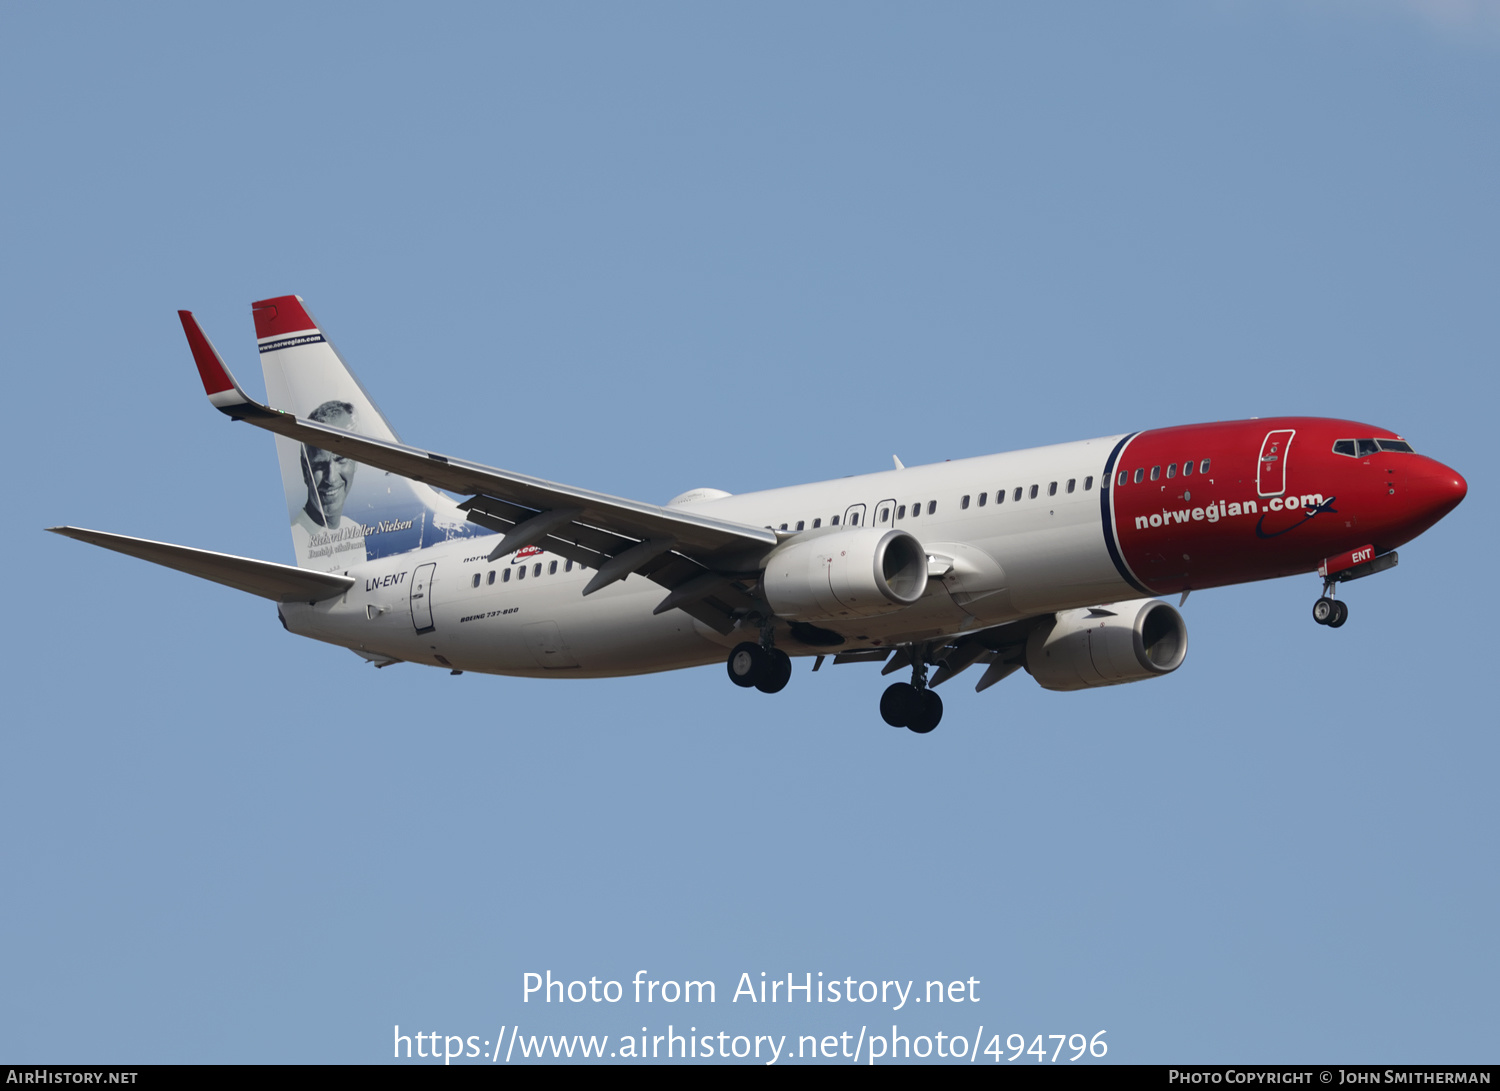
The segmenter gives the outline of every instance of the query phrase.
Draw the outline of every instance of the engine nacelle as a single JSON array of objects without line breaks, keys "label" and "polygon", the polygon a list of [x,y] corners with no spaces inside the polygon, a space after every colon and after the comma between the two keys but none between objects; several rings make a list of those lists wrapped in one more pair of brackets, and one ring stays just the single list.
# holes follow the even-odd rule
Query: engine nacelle
[{"label": "engine nacelle", "polygon": [[1026,668],[1042,687],[1050,690],[1067,691],[1125,683],[1169,674],[1181,665],[1187,652],[1187,631],[1181,615],[1171,606],[1156,599],[1139,599],[1092,608],[1057,612],[1052,624],[1042,624],[1030,634],[1026,649]]},{"label": "engine nacelle", "polygon": [[762,576],[762,593],[778,616],[790,620],[821,622],[879,615],[911,606],[921,598],[927,587],[927,556],[921,543],[907,531],[864,527],[853,528],[792,540],[771,554]]}]

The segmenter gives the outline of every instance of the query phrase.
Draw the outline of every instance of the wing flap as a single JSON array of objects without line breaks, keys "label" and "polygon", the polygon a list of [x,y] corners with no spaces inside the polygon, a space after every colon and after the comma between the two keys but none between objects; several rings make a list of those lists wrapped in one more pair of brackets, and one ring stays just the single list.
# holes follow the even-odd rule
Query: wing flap
[{"label": "wing flap", "polygon": [[70,526],[46,528],[51,532],[138,558],[278,602],[315,602],[341,595],[356,583],[351,577],[177,545]]}]

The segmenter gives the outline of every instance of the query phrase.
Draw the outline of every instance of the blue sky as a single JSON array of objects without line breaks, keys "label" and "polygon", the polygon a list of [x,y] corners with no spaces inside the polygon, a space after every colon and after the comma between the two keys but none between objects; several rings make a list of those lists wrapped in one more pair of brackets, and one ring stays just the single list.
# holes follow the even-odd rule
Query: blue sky
[{"label": "blue sky", "polygon": [[[380,6],[12,6],[0,57],[5,142],[4,311],[13,413],[3,441],[18,493],[4,550],[16,608],[6,641],[0,1059],[17,1062],[383,1061],[394,1029],[462,1035],[678,1032],[970,1034],[1106,1034],[1110,1061],[1495,1061],[1496,729],[1484,561],[1495,538],[1490,442],[1500,289],[1500,18],[1494,4],[1304,2],[1128,5]],[[1085,694],[1048,694],[1023,674],[977,696],[969,674],[945,688],[945,722],[925,739],[881,725],[875,668],[799,669],[778,697],[735,690],[718,667],[633,679],[563,683],[373,668],[346,651],[289,637],[264,601],[40,532],[64,522],[281,561],[291,558],[271,440],[206,407],[173,311],[191,308],[253,391],[260,388],[248,302],[300,293],[404,439],[462,457],[657,503],[697,485],[741,491],[997,451],[1188,422],[1305,412],[1379,423],[1468,476],[1470,497],[1380,577],[1348,586],[1351,622],[1337,633],[1312,624],[1313,576],[1194,595],[1187,665],[1168,679]],[[875,979],[980,979],[979,1002],[940,1008],[729,1003],[741,973]],[[653,978],[715,980],[714,1006],[523,1004],[524,972],[628,982],[643,968]]]}]

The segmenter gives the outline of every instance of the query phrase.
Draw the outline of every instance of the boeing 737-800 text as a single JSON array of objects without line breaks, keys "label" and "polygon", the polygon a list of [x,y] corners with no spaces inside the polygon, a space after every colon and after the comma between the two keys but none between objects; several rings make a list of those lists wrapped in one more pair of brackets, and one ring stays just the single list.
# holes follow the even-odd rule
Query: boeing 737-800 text
[{"label": "boeing 737-800 text", "polygon": [[773,694],[788,684],[794,656],[885,662],[885,673],[909,668],[910,678],[887,687],[879,705],[885,722],[921,733],[937,726],[943,706],[933,688],[978,663],[980,691],[1023,667],[1046,689],[1070,690],[1156,678],[1179,668],[1188,646],[1179,611],[1153,597],[1318,570],[1325,583],[1312,611],[1317,622],[1337,629],[1349,616],[1336,585],[1393,567],[1397,548],[1436,523],[1466,496],[1465,479],[1385,429],[1333,418],[1285,417],[1151,430],[747,494],[697,488],[657,507],[403,446],[295,295],[253,304],[269,407],[243,392],[189,312],[178,312],[208,398],[222,413],[275,433],[297,565],[290,566],[73,527],[56,532],[273,599],[287,630],[350,649],[379,666],[405,661],[465,671],[538,677],[612,677],[726,661],[732,682]]}]

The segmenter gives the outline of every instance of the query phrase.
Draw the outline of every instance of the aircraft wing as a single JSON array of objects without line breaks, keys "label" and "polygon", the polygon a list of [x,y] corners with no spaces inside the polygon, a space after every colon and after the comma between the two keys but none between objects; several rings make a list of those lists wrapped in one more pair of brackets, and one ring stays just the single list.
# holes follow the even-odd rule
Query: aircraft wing
[{"label": "aircraft wing", "polygon": [[490,559],[534,545],[597,570],[583,592],[588,594],[636,572],[672,590],[662,608],[681,608],[724,633],[733,628],[732,613],[757,605],[733,577],[758,573],[763,556],[779,541],[775,531],[603,494],[469,462],[395,442],[371,438],[264,406],[244,393],[189,311],[180,311],[180,317],[210,403],[230,417],[316,447],[337,452],[364,464],[472,498],[460,505],[471,521],[503,534]]},{"label": "aircraft wing", "polygon": [[46,528],[52,532],[139,558],[279,602],[305,601],[315,602],[341,595],[356,582],[351,577],[116,534],[68,526]]}]

